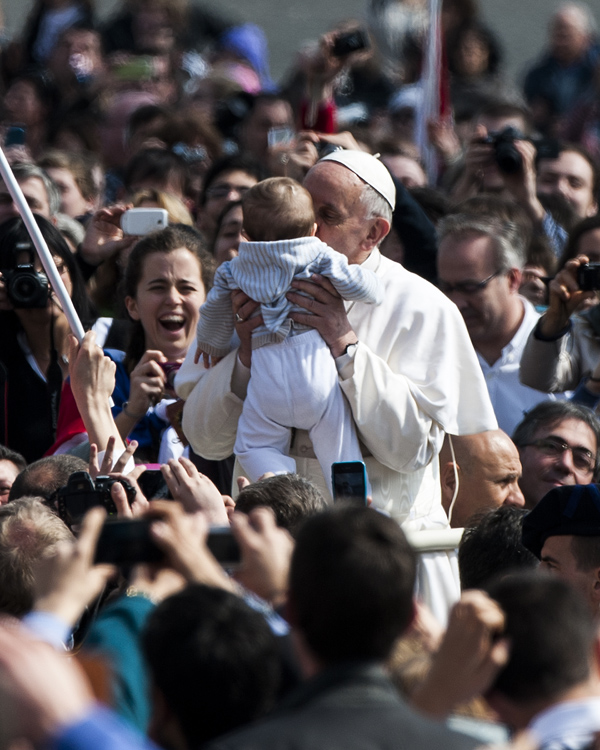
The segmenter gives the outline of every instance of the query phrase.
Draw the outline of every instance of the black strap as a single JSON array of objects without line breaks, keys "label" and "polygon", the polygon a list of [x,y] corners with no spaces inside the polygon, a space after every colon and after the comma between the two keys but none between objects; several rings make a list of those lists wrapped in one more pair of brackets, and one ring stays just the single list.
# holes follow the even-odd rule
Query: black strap
[{"label": "black strap", "polygon": [[63,383],[63,377],[62,370],[58,361],[58,353],[55,345],[54,334],[54,328],[55,318],[53,314],[50,329],[50,362],[46,378],[47,382],[47,386],[50,398],[50,403],[52,426],[53,435],[56,437],[60,400]]}]

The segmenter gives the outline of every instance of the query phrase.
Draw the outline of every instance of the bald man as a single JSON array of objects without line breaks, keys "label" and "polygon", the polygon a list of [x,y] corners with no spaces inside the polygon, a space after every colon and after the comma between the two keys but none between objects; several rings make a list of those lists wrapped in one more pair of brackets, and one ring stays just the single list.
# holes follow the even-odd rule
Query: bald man
[{"label": "bald man", "polygon": [[456,478],[458,474],[458,492],[450,520],[451,526],[457,528],[464,527],[467,521],[476,514],[505,505],[524,507],[525,501],[519,486],[519,481],[521,474],[521,465],[517,449],[507,434],[501,430],[494,430],[467,436],[452,436],[455,458],[453,459],[448,435],[446,436],[440,456],[440,470],[443,507],[448,514],[456,486]]}]

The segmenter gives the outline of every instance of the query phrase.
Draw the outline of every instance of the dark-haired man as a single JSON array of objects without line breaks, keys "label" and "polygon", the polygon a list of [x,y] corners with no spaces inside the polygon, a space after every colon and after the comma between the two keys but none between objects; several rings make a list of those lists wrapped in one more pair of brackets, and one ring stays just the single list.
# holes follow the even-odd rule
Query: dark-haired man
[{"label": "dark-haired man", "polygon": [[213,748],[254,750],[325,747],[331,750],[389,747],[390,738],[402,738],[403,747],[434,748],[469,748],[475,742],[418,716],[402,702],[382,668],[396,640],[410,624],[414,613],[412,594],[415,576],[415,559],[403,533],[394,521],[370,509],[347,507],[322,513],[306,521],[299,533],[290,571],[289,610],[298,654],[306,681],[268,720],[216,742]]},{"label": "dark-haired man", "polygon": [[283,474],[262,479],[243,488],[236,499],[236,511],[248,514],[256,507],[268,507],[274,512],[276,520],[278,526],[287,530],[295,536],[301,525],[307,518],[326,509],[327,505],[323,496],[314,484],[296,474]]},{"label": "dark-haired man", "polygon": [[598,485],[593,484],[586,486],[579,485],[559,487],[549,492],[526,517],[523,526],[523,543],[541,562],[541,567],[565,580],[578,590],[585,599],[596,618],[600,612],[600,489]]},{"label": "dark-haired man", "polygon": [[207,172],[204,178],[198,213],[197,225],[208,241],[213,242],[216,231],[218,219],[226,205],[230,202],[240,200],[243,194],[266,175],[260,165],[251,158],[240,155],[235,155],[222,158],[214,163]]},{"label": "dark-haired man", "polygon": [[8,502],[9,494],[11,488],[16,478],[26,467],[26,461],[22,455],[10,449],[3,445],[0,445],[0,505]]},{"label": "dark-haired man", "polygon": [[600,423],[591,410],[569,401],[558,401],[539,404],[529,412],[515,430],[513,440],[519,451],[523,471],[520,484],[525,500],[525,506],[531,509],[553,488],[565,485],[586,484],[593,482],[598,470],[598,449],[600,445]]},{"label": "dark-haired man", "polygon": [[563,581],[538,574],[529,574],[505,579],[490,588],[490,595],[500,606],[504,614],[504,635],[510,645],[508,662],[500,670],[486,693],[486,699],[508,726],[515,730],[528,729],[539,748],[567,748],[577,750],[590,746],[600,728],[600,707],[596,625],[579,593]]},{"label": "dark-haired man", "polygon": [[592,159],[580,146],[564,146],[560,151],[557,158],[541,158],[537,165],[537,193],[545,195],[561,195],[574,211],[580,220],[594,215],[598,212],[597,194],[598,190],[598,175],[597,168]]}]

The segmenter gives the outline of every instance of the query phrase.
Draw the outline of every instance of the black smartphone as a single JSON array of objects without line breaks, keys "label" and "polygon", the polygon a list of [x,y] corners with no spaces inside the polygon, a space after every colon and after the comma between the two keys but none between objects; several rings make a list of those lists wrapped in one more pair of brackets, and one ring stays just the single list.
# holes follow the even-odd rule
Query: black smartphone
[{"label": "black smartphone", "polygon": [[370,47],[370,41],[367,33],[363,28],[358,28],[351,32],[341,33],[334,38],[331,53],[337,57],[343,57],[347,55]]},{"label": "black smartphone", "polygon": [[350,503],[363,506],[367,506],[367,478],[365,464],[359,460],[355,462],[340,462],[332,464],[332,476],[333,496],[334,502],[341,502]]},{"label": "black smartphone", "polygon": [[132,565],[140,563],[157,563],[164,560],[164,552],[155,544],[150,534],[150,526],[157,518],[146,517],[139,519],[107,519],[104,524],[97,545],[95,557],[95,563],[106,563],[118,565]]},{"label": "black smartphone", "polygon": [[210,529],[207,541],[207,546],[219,563],[224,567],[232,567],[238,565],[241,560],[240,548],[237,541],[233,535],[230,527],[226,526],[215,526]]},{"label": "black smartphone", "polygon": [[155,468],[155,465],[148,465],[145,471],[138,477],[137,482],[143,494],[148,500],[159,499],[170,499],[169,489],[160,468]]}]

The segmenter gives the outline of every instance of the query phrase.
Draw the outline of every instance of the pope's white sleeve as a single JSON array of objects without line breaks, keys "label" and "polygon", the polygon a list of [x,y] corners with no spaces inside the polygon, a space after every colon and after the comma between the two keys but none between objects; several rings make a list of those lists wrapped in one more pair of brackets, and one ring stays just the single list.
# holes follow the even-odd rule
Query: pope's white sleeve
[{"label": "pope's white sleeve", "polygon": [[384,360],[373,353],[366,345],[359,342],[353,357],[347,355],[336,360],[339,370],[341,387],[350,404],[356,426],[361,440],[380,463],[398,472],[409,472],[424,467],[439,453],[445,432],[419,405],[406,377],[393,372]]},{"label": "pope's white sleeve", "polygon": [[183,412],[183,431],[191,446],[197,454],[208,460],[222,460],[232,454],[236,437],[238,420],[241,415],[245,391],[251,372],[239,362],[236,348],[214,367],[203,369],[197,381],[187,396]]}]

